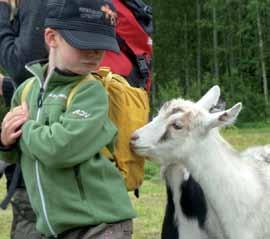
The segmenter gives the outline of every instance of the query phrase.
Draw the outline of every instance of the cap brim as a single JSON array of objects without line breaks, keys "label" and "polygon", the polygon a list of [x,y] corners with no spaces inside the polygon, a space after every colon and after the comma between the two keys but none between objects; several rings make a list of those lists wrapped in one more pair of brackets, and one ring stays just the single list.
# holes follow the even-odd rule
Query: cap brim
[{"label": "cap brim", "polygon": [[58,30],[61,35],[72,47],[80,49],[89,50],[93,49],[94,50],[107,50],[112,51],[118,53],[120,52],[119,46],[116,39],[114,37],[106,35],[96,33],[88,32],[83,32],[71,30]]}]

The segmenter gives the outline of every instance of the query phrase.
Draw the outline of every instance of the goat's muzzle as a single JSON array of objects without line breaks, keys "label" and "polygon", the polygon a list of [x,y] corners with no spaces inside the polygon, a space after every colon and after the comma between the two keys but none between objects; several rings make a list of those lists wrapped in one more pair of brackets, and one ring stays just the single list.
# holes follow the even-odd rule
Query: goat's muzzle
[{"label": "goat's muzzle", "polygon": [[133,133],[130,139],[130,140],[129,144],[130,142],[130,147],[133,149],[137,148],[136,147],[136,142],[139,138],[139,136],[138,135],[134,133],[134,135]]}]

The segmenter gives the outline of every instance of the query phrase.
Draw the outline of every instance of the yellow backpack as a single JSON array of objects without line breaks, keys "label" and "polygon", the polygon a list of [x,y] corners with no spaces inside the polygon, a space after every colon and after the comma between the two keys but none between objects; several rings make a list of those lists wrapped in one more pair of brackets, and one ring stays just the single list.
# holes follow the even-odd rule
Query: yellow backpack
[{"label": "yellow backpack", "polygon": [[[144,178],[144,158],[137,155],[131,150],[129,144],[130,138],[133,132],[144,125],[148,122],[149,108],[149,100],[147,92],[144,89],[140,88],[131,87],[123,77],[117,74],[113,74],[110,70],[110,68],[102,67],[94,74],[96,80],[100,80],[102,83],[108,94],[109,100],[109,116],[112,121],[118,127],[118,134],[114,150],[114,152],[110,152],[107,148],[104,148],[101,153],[114,162],[122,174],[124,178],[126,185],[128,191],[135,191],[135,193],[142,183]],[[71,103],[73,98],[81,84],[83,82],[87,80],[93,80],[92,74],[79,82],[70,92],[67,99],[66,107],[68,108]],[[33,81],[29,81],[23,89],[21,97],[21,103],[25,100],[32,85]]]}]

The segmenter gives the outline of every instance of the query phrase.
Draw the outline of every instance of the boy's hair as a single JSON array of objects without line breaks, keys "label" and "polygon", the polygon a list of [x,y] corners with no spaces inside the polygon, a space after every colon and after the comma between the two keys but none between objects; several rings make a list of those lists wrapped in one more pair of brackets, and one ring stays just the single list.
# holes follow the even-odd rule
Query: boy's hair
[{"label": "boy's hair", "polygon": [[117,14],[111,0],[48,0],[47,7],[47,16],[45,20],[45,28],[49,27],[57,30],[60,34],[72,47],[80,49],[111,50],[109,51],[120,52],[116,38],[115,27]]}]

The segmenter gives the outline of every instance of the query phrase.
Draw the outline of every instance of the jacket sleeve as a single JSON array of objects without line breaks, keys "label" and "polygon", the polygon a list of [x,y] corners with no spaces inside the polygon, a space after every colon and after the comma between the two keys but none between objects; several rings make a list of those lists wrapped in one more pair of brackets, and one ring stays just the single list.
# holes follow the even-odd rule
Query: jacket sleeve
[{"label": "jacket sleeve", "polygon": [[61,168],[72,167],[92,158],[105,146],[111,142],[115,135],[117,130],[110,120],[108,118],[108,99],[105,91],[100,82],[94,80],[84,83],[74,97],[71,105],[66,112],[61,115],[60,121],[52,124],[50,126],[42,125],[32,120],[28,121],[23,127],[23,134],[20,141],[22,150],[26,150],[29,154],[30,151],[35,157],[33,157],[49,167]]},{"label": "jacket sleeve", "polygon": [[30,75],[25,68],[25,64],[31,61],[46,57],[47,55],[43,38],[44,11],[37,10],[42,8],[44,3],[38,3],[41,1],[38,0],[32,7],[27,5],[32,1],[23,1],[24,4],[21,4],[17,16],[12,23],[10,20],[11,8],[8,3],[0,2],[0,64],[9,76],[14,80],[17,85],[24,81]]},{"label": "jacket sleeve", "polygon": [[[0,139],[0,160],[2,160],[11,163],[16,163],[20,156],[20,150],[18,146],[18,143],[15,144],[10,147],[6,147],[2,145],[1,138]],[[26,81],[22,84],[21,84],[15,92],[12,98],[12,108],[21,104],[20,100],[21,92],[25,85]],[[1,130],[0,132],[1,134]]]}]

